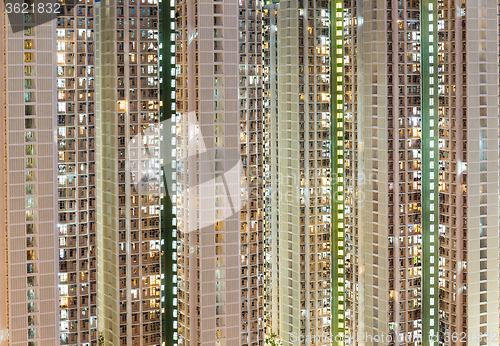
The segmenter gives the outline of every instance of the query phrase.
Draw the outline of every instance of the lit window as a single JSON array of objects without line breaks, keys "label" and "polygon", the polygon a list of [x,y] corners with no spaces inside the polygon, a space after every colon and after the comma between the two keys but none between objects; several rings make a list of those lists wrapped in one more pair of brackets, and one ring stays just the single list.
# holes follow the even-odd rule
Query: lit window
[{"label": "lit window", "polygon": [[30,27],[24,27],[24,36],[33,36],[35,35],[34,31],[34,27],[28,26]]},{"label": "lit window", "polygon": [[34,62],[34,59],[35,53],[24,53],[24,61],[25,63],[29,63]]},{"label": "lit window", "polygon": [[27,49],[34,49],[34,41],[31,39],[25,39],[24,42],[24,48]]}]

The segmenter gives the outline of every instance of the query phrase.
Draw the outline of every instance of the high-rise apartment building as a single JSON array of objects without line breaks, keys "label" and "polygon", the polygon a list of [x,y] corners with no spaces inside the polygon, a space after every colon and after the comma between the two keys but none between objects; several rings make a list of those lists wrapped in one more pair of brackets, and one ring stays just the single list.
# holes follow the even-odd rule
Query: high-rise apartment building
[{"label": "high-rise apartment building", "polygon": [[179,238],[179,345],[209,344],[221,345],[261,345],[264,338],[263,293],[263,202],[261,198],[263,177],[262,110],[262,30],[260,2],[249,0],[232,3],[214,2],[179,2],[177,8],[177,142],[178,166],[177,197],[177,223]]},{"label": "high-rise apartment building", "polygon": [[331,297],[330,284],[330,117],[329,5],[327,1],[282,1],[278,3],[269,3],[264,6],[264,28],[265,142],[266,288],[266,310],[267,336],[274,332],[285,345],[295,345],[302,342],[300,337],[317,336],[309,341],[311,345],[325,345],[329,343],[328,339],[318,337],[330,332],[331,321],[330,301]]},{"label": "high-rise apartment building", "polygon": [[159,71],[158,50],[159,42],[158,3],[154,1],[106,1],[96,3],[95,12],[96,63],[96,185],[98,222],[97,226],[98,244],[99,330],[103,332],[106,342],[112,345],[157,345],[161,343],[161,309],[160,228],[160,128]]},{"label": "high-rise apartment building", "polygon": [[[343,165],[345,180],[345,309],[333,315],[333,326],[352,337],[362,336],[355,344],[375,345],[374,336],[389,335],[391,339],[379,340],[378,344],[417,345],[458,344],[457,340],[466,340],[467,344],[485,344],[487,334],[498,333],[498,110],[498,3],[494,1],[408,1],[337,1],[337,22],[333,31],[335,14],[332,10],[332,47],[343,48],[343,60],[337,62],[337,71],[343,71],[342,85],[344,90],[342,125],[344,129],[345,148]],[[332,242],[332,249],[341,249],[341,232]],[[341,280],[333,291],[343,292]]]},{"label": "high-rise apartment building", "polygon": [[264,339],[264,230],[263,171],[263,102],[262,19],[262,11],[260,1],[251,0],[239,1],[239,15],[238,19],[239,35],[239,88],[238,92],[239,102],[239,133],[240,154],[242,169],[240,181],[242,194],[245,199],[241,201],[240,223],[241,299],[241,345],[261,345]]},{"label": "high-rise apartment building", "polygon": [[277,258],[279,241],[278,224],[278,215],[271,214],[271,210],[277,210],[279,197],[278,182],[278,161],[276,155],[270,156],[271,152],[276,153],[278,146],[278,123],[276,118],[278,113],[278,95],[277,56],[278,52],[277,31],[277,20],[279,3],[265,3],[262,10],[263,58],[263,80],[264,92],[263,115],[264,137],[264,158],[263,162],[264,174],[264,243],[265,263],[264,276],[265,284],[264,301],[265,331],[266,335],[270,335],[279,328],[280,305],[276,304],[271,306],[271,302],[278,302],[279,286],[279,273],[276,269],[277,263],[273,264],[272,259]]},{"label": "high-rise apartment building", "polygon": [[7,14],[6,3],[2,2],[0,6],[1,11],[0,44],[2,50],[0,71],[1,133],[2,172],[0,176],[0,184],[2,192],[1,205],[2,278],[1,282],[0,345],[11,345],[47,346],[59,344],[59,303],[56,288],[58,284],[58,238],[56,234],[57,224],[57,150],[54,136],[57,130],[56,89],[56,23],[49,20],[52,15],[43,13]]},{"label": "high-rise apartment building", "polygon": [[[376,2],[364,3],[354,1],[345,5],[339,1],[339,13],[343,13],[343,27],[336,24],[337,40],[341,39],[344,52],[343,63],[344,111],[343,120],[345,148],[345,230],[345,327],[347,335],[386,333],[396,330],[402,333],[418,333],[421,329],[421,270],[422,233],[421,196],[422,159],[421,154],[422,128],[420,85],[420,22],[419,2],[404,2],[404,11],[394,10],[396,15],[404,15],[407,22],[393,20],[392,2]],[[393,44],[394,36],[403,40],[400,45]],[[335,315],[333,324],[340,324]]]},{"label": "high-rise apartment building", "polygon": [[247,286],[242,282],[240,250],[240,194],[242,165],[239,157],[240,145],[240,107],[238,95],[239,74],[238,51],[238,4],[219,1],[179,1],[176,5],[177,32],[176,51],[177,77],[177,130],[176,134],[178,167],[177,182],[178,277],[179,345],[210,345],[225,346],[241,344],[242,286]]},{"label": "high-rise apartment building", "polygon": [[57,184],[58,190],[57,201],[58,215],[57,232],[59,239],[58,260],[59,292],[60,310],[59,314],[60,324],[59,332],[61,345],[88,345],[97,342],[97,275],[96,246],[95,135],[95,84],[94,67],[95,41],[94,36],[93,1],[81,1],[74,3],[65,3],[61,5],[61,13],[56,21],[57,77]]},{"label": "high-rise apartment building", "polygon": [[498,176],[498,113],[499,99],[498,80],[499,22],[498,1],[434,1],[437,13],[438,56],[439,66],[437,87],[439,91],[439,189],[439,245],[440,249],[439,268],[439,331],[444,338],[450,334],[467,335],[471,344],[487,344],[488,336],[498,332],[499,304],[497,297],[499,259],[498,246],[499,233]]}]

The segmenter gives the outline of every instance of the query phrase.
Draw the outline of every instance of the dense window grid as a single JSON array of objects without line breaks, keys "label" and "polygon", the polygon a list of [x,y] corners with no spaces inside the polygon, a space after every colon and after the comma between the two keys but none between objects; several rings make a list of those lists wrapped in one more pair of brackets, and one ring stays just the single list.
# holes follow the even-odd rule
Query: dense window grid
[{"label": "dense window grid", "polygon": [[102,251],[98,252],[99,290],[99,300],[108,303],[99,305],[99,330],[103,332],[105,341],[121,345],[158,345],[161,341],[160,203],[160,142],[158,32],[158,5],[156,1],[129,1],[119,0],[115,2],[102,2],[97,6],[96,25],[98,90],[97,101],[97,157],[98,211],[101,222],[98,226],[98,243]]},{"label": "dense window grid", "polygon": [[59,281],[58,285],[60,306],[59,319],[61,345],[89,345],[97,340],[97,288],[95,188],[95,142],[94,49],[93,2],[80,1],[76,3],[62,5],[62,14],[57,20],[57,107],[58,193]]},{"label": "dense window grid", "polygon": [[[440,334],[441,342],[464,333],[481,338],[498,328],[496,303],[488,305],[497,290],[491,277],[498,277],[498,167],[492,163],[497,159],[498,113],[497,60],[486,53],[498,48],[497,6],[494,1],[360,1],[300,2],[265,3],[241,0],[236,7],[221,3],[182,3],[165,5],[164,17],[177,23],[158,35],[158,5],[152,0],[95,4],[83,1],[62,4],[63,14],[54,22],[55,36],[49,40],[48,27],[38,26],[35,14],[21,16],[22,35],[8,40],[6,75],[19,81],[18,94],[9,89],[8,115],[22,118],[9,120],[9,169],[18,174],[8,176],[11,210],[23,211],[11,217],[8,261],[13,278],[20,272],[26,282],[27,325],[12,329],[12,342],[36,346],[46,339],[49,327],[41,327],[41,306],[49,301],[47,265],[50,221],[45,207],[54,204],[56,214],[58,274],[55,280],[59,298],[59,338],[62,344],[89,345],[97,340],[97,319],[107,341],[136,345],[160,344],[161,312],[174,337],[167,342],[196,345],[214,341],[217,346],[261,343],[265,334],[276,332],[285,343],[296,335],[346,335],[386,333],[405,340],[389,344],[416,345],[421,336]],[[227,170],[228,145],[236,148],[241,160],[229,188],[221,173]],[[47,93],[47,50],[49,41],[55,43],[54,94]],[[228,200],[220,196],[236,185],[241,201],[236,220],[229,217]],[[51,103],[57,141],[52,157],[46,140]],[[48,200],[47,172],[52,158],[57,202]],[[209,183],[214,204],[207,208],[206,171],[210,164],[216,180]],[[160,201],[171,187],[174,205]],[[13,291],[24,289],[12,278],[8,283]],[[96,293],[98,254],[101,291]],[[159,98],[160,81],[170,89]],[[208,208],[213,224],[203,225]],[[160,208],[166,209],[162,226],[160,234]],[[25,252],[23,268],[14,263]],[[327,339],[314,338],[313,345],[327,343]],[[11,310],[13,316],[21,311],[21,303]],[[103,22],[100,11],[113,20]],[[97,312],[97,294],[103,302]],[[96,234],[102,253],[97,254]],[[213,268],[214,278],[205,276]],[[477,306],[477,314],[466,313]]]},{"label": "dense window grid", "polygon": [[264,156],[263,160],[264,178],[263,184],[264,190],[264,250],[265,254],[264,263],[264,314],[265,334],[269,336],[273,333],[278,334],[280,319],[279,292],[279,278],[278,263],[272,260],[279,254],[279,216],[271,211],[277,209],[277,204],[280,197],[278,188],[278,157],[277,153],[278,147],[278,109],[277,94],[278,90],[277,43],[277,34],[276,25],[278,18],[279,4],[267,3],[263,8],[262,16],[263,50],[263,116]]},{"label": "dense window grid", "polygon": [[[265,151],[266,268],[266,288],[266,320],[268,333],[275,332],[284,343],[293,342],[294,337],[329,334],[331,325],[330,296],[330,96],[329,22],[328,2],[297,2],[285,1],[278,4],[269,3],[264,8],[264,66],[265,102],[265,137],[267,141]],[[328,338],[318,338],[313,341],[314,346],[328,343]]]},{"label": "dense window grid", "polygon": [[264,339],[263,298],[263,262],[264,258],[263,229],[263,184],[263,143],[262,108],[263,104],[262,59],[262,15],[260,1],[252,0],[239,1],[239,14],[238,18],[239,34],[239,80],[238,93],[240,105],[239,122],[240,133],[239,137],[241,162],[243,167],[241,182],[241,192],[245,199],[242,203],[243,207],[240,212],[241,294],[241,345],[260,345]]},{"label": "dense window grid", "polygon": [[[252,252],[257,254],[255,244],[240,244],[242,215],[240,208],[252,208],[242,204],[245,199],[240,197],[244,183],[241,172],[252,158],[240,159],[239,126],[240,110],[247,110],[246,106],[241,107],[238,93],[239,73],[239,44],[238,13],[244,4],[215,1],[206,3],[201,1],[190,2],[178,1],[176,5],[177,122],[176,138],[177,144],[177,215],[178,245],[179,345],[197,345],[213,343],[218,346],[240,344],[242,327],[241,315],[248,311],[242,308],[241,288],[256,275],[251,273]],[[253,288],[246,294],[249,305],[259,292]],[[240,254],[248,255],[249,265],[246,273]],[[255,212],[248,215],[254,220],[258,217]],[[254,325],[258,317],[250,315],[251,320]],[[256,52],[257,46],[256,42],[251,51]],[[258,104],[253,104],[249,109],[255,108]],[[250,234],[247,241],[252,242]]]},{"label": "dense window grid", "polygon": [[49,17],[43,14],[35,15],[32,10],[23,15],[7,15],[2,3],[1,34],[1,86],[0,109],[2,121],[1,130],[2,175],[0,179],[3,192],[2,201],[2,282],[2,338],[12,345],[38,346],[47,343],[57,344],[58,340],[57,312],[59,305],[57,298],[57,255],[58,241],[55,232],[57,225],[56,148],[54,137],[56,130],[55,102],[56,98],[55,79],[56,67],[52,58],[55,39],[52,25],[48,24]]}]

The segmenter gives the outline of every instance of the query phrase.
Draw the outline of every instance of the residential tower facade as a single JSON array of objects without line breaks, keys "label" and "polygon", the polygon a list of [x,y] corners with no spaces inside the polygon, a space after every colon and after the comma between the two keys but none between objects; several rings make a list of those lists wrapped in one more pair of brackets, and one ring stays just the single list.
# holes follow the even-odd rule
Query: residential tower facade
[{"label": "residential tower facade", "polygon": [[93,9],[93,2],[82,1],[75,4],[61,4],[61,15],[56,19],[57,27],[57,145],[57,176],[58,193],[57,198],[58,216],[57,231],[59,239],[58,255],[59,297],[60,341],[61,345],[90,345],[97,342],[97,244],[96,239],[95,140],[95,47]]},{"label": "residential tower facade", "polygon": [[264,144],[262,119],[263,111],[262,15],[261,2],[253,0],[239,1],[239,89],[239,105],[240,155],[242,168],[241,185],[241,193],[244,198],[241,202],[240,223],[241,286],[241,324],[242,330],[241,345],[261,345],[264,339],[264,230],[263,172],[263,148]]},{"label": "residential tower facade", "polygon": [[266,334],[275,333],[285,346],[305,343],[308,336],[312,345],[325,345],[329,343],[327,336],[331,329],[330,240],[331,214],[330,159],[330,90],[329,2],[281,1],[277,3],[268,3],[264,6],[265,136],[265,166],[266,306]]},{"label": "residential tower facade", "polygon": [[[242,318],[241,286],[247,286],[243,278],[240,254],[240,215],[242,167],[240,157],[240,114],[239,93],[238,4],[219,1],[178,1],[176,5],[176,22],[177,106],[177,217],[178,243],[179,345],[215,345],[220,346],[241,344]],[[247,295],[256,294],[249,289]]]},{"label": "residential tower facade", "polygon": [[57,212],[57,148],[53,137],[57,130],[56,45],[56,23],[50,14],[27,13],[7,15],[6,3],[1,3],[1,44],[2,49],[0,74],[2,90],[0,94],[1,108],[1,133],[2,172],[0,176],[0,184],[4,198],[1,198],[2,278],[1,282],[0,345],[55,345],[59,343],[58,259]]},{"label": "residential tower facade", "polygon": [[98,241],[98,317],[99,330],[103,332],[105,343],[111,345],[157,345],[161,343],[161,247],[160,214],[161,207],[159,57],[159,22],[158,3],[154,1],[127,2],[122,0],[96,2],[95,15],[96,58],[96,165],[97,169],[96,178],[98,221],[97,227]]}]

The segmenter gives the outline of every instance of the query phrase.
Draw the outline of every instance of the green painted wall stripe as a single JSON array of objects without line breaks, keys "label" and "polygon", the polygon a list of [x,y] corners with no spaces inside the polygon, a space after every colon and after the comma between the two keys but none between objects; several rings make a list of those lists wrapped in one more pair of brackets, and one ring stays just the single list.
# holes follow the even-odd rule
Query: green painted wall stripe
[{"label": "green painted wall stripe", "polygon": [[332,301],[331,305],[332,317],[332,326],[331,331],[333,345],[345,345],[343,341],[334,337],[344,335],[345,331],[345,233],[344,223],[345,221],[344,212],[344,93],[343,82],[344,78],[343,69],[343,0],[330,0],[330,78],[331,98],[330,102],[331,132],[331,180],[332,216],[331,251]]},{"label": "green painted wall stripe", "polygon": [[161,156],[163,160],[161,167],[163,174],[162,178],[163,186],[162,191],[163,195],[161,217],[161,238],[163,242],[161,246],[161,271],[163,275],[161,282],[163,288],[162,293],[163,302],[161,303],[162,311],[162,345],[173,346],[178,344],[177,338],[173,339],[178,329],[173,327],[177,320],[177,306],[174,302],[177,298],[176,289],[178,284],[172,279],[177,273],[175,269],[177,264],[176,255],[177,250],[171,245],[177,241],[175,230],[172,220],[176,215],[172,213],[172,202],[168,192],[167,179],[176,170],[171,167],[172,159],[168,144],[170,143],[172,122],[169,120],[176,115],[170,104],[175,103],[175,97],[171,98],[176,89],[170,82],[176,78],[171,72],[175,66],[170,59],[176,55],[169,48],[176,42],[171,42],[171,34],[175,34],[175,26],[170,25],[176,21],[171,16],[171,11],[175,11],[175,6],[171,6],[171,1],[165,0],[159,3],[159,13],[160,23],[159,38],[161,45],[159,52],[161,57],[160,64],[162,68],[160,75],[161,80],[160,87],[160,120],[164,127],[160,131],[163,138],[161,145]]},{"label": "green painted wall stripe", "polygon": [[421,84],[422,116],[422,194],[421,198],[422,208],[422,327],[423,345],[437,345],[438,324],[439,270],[438,266],[439,260],[439,220],[438,209],[439,192],[438,133],[438,69],[437,0],[422,0],[421,7]]}]

